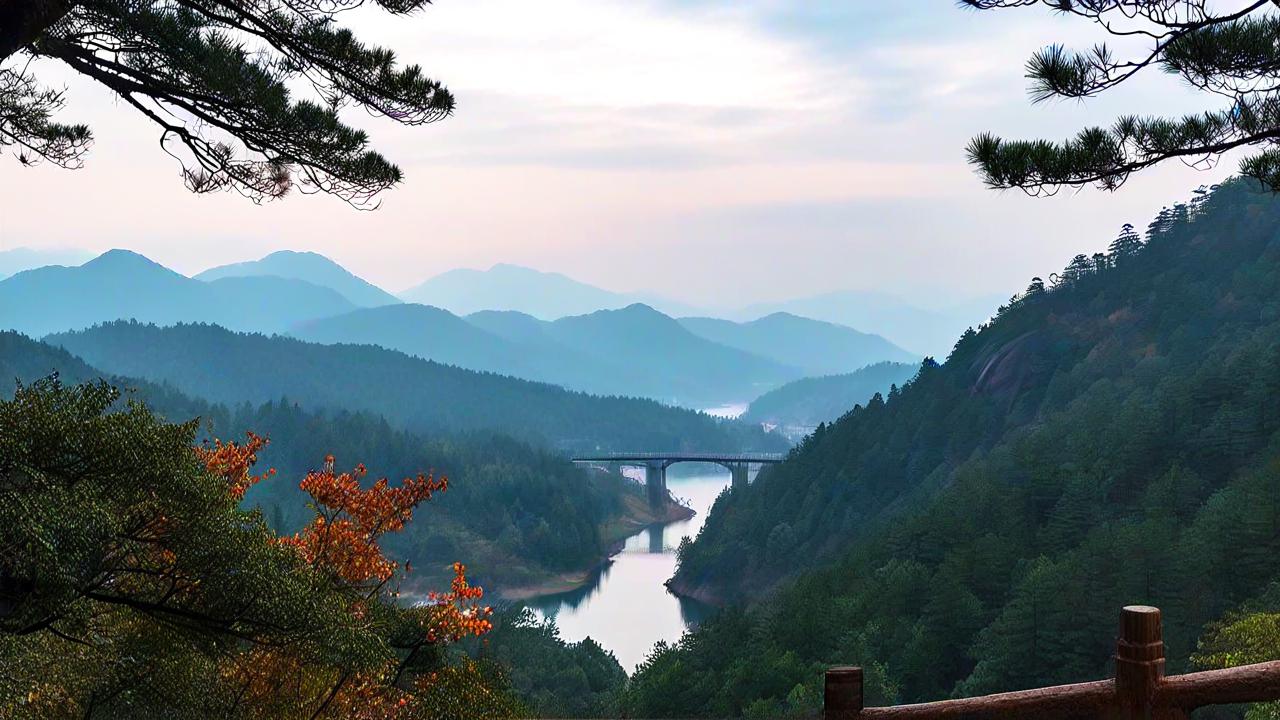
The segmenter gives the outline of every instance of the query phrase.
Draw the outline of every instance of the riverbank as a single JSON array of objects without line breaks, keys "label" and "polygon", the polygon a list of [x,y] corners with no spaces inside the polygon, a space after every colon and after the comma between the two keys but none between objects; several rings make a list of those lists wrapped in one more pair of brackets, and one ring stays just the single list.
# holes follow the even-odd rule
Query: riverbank
[{"label": "riverbank", "polygon": [[[653,508],[644,497],[637,494],[628,494],[623,497],[624,509],[623,513],[607,523],[601,530],[606,543],[611,545],[622,541],[648,527],[655,525],[663,525],[690,519],[696,514],[694,510],[669,499],[661,508]],[[616,550],[610,554],[616,554]]]},{"label": "riverbank", "polygon": [[695,601],[716,608],[724,607],[727,603],[724,597],[710,586],[679,580],[673,577],[662,583],[675,596],[682,599]]},{"label": "riverbank", "polygon": [[[676,573],[678,547],[684,537],[695,537],[716,499],[731,482],[730,473],[718,467],[702,468],[703,472],[668,475],[668,487],[675,497],[687,498],[687,508],[663,508],[662,513],[671,513],[684,519],[649,526],[626,538],[622,550],[576,590],[537,597],[525,601],[542,619],[554,618],[561,637],[567,642],[577,642],[589,637],[611,652],[628,672],[634,671],[651,653],[655,642],[676,643],[687,629],[708,617],[711,609],[701,603],[680,598],[667,590],[663,583]],[[639,506],[640,515],[646,515],[646,506]]]},{"label": "riverbank", "polygon": [[662,508],[652,508],[644,497],[639,494],[626,493],[623,498],[624,511],[601,527],[602,538],[607,548],[607,553],[589,567],[568,572],[548,573],[543,577],[515,584],[498,586],[495,594],[499,599],[507,601],[523,601],[538,597],[570,592],[584,587],[596,579],[602,567],[608,564],[615,555],[621,551],[626,539],[648,528],[688,520],[696,514],[693,509],[669,500]]}]

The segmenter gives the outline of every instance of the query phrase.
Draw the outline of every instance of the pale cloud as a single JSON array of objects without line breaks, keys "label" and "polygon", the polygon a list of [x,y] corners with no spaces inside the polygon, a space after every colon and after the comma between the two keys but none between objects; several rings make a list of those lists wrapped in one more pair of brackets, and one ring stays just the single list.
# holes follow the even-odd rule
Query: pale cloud
[{"label": "pale cloud", "polygon": [[[800,42],[770,34],[742,9],[671,9],[655,3],[558,0],[534,4],[513,0],[478,0],[438,5],[415,24],[369,16],[368,32],[403,50],[404,58],[421,62],[461,97],[459,115],[440,130],[439,138],[414,149],[412,158],[421,161],[544,163],[550,165],[633,166],[647,161],[652,166],[741,161],[759,156],[759,146],[835,111],[845,100],[831,88],[850,83],[825,65]],[[398,131],[392,141],[412,144]]]},{"label": "pale cloud", "polygon": [[406,184],[386,194],[378,212],[359,213],[328,197],[296,197],[259,208],[234,195],[192,196],[182,188],[176,164],[158,150],[155,129],[100,88],[46,64],[40,71],[69,89],[68,120],[90,120],[99,139],[85,170],[27,169],[0,155],[0,246],[130,247],[187,273],[285,248],[317,249],[393,290],[454,267],[514,262],[567,273],[616,289],[642,288],[702,302],[735,303],[842,287],[962,295],[1013,292],[1029,277],[1056,269],[1075,252],[1104,245],[1120,222],[1139,222],[1195,185],[1220,179],[1175,167],[1159,170],[1114,196],[1090,191],[1045,202],[986,191],[964,162],[963,143],[977,132],[1057,137],[1137,107],[1163,112],[1193,107],[1198,100],[1167,78],[1153,77],[1097,103],[1030,106],[1022,67],[1027,55],[1049,40],[1084,45],[1096,39],[1086,27],[1037,12],[979,14],[959,11],[950,0],[911,3],[605,0],[444,0],[407,19],[363,12],[344,16],[364,39],[394,46],[404,61],[418,63],[460,96],[458,116],[430,127],[406,128],[356,112],[350,115],[407,174]]},{"label": "pale cloud", "polygon": [[673,12],[645,2],[618,3],[595,0],[555,0],[533,4],[522,0],[472,0],[441,5],[412,24],[380,18],[368,28],[397,47],[423,47],[415,53],[460,92],[481,91],[526,97],[553,105],[595,105],[630,109],[667,105],[750,107],[788,103],[797,106],[824,102],[815,73],[800,44],[772,37],[731,11]]}]

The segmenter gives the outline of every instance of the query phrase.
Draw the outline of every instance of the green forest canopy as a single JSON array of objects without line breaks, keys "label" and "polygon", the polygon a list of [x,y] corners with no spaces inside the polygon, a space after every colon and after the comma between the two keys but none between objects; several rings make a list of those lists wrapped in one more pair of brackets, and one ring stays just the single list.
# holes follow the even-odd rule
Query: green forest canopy
[{"label": "green forest canopy", "polygon": [[857,663],[869,668],[869,697],[877,703],[918,701],[1104,678],[1117,607],[1138,602],[1163,607],[1170,673],[1185,669],[1206,624],[1266,592],[1280,574],[1280,414],[1273,403],[1280,389],[1280,264],[1280,203],[1238,181],[1160,213],[1140,247],[1094,259],[1079,255],[1050,285],[1037,281],[989,324],[962,337],[944,365],[926,364],[913,382],[819,430],[748,488],[723,494],[694,543],[683,549],[674,587],[703,596],[741,602],[768,597],[751,609],[730,609],[670,647],[660,646],[632,680],[630,709],[639,716],[729,715],[813,710],[823,666]]},{"label": "green forest canopy", "polygon": [[592,396],[554,386],[439,364],[377,347],[362,345],[317,345],[279,336],[233,333],[214,325],[188,324],[164,328],[119,320],[79,332],[50,335],[45,341],[61,346],[106,372],[168,384],[189,395],[230,406],[278,401],[283,395],[316,410],[362,410],[387,418],[393,425],[413,432],[432,434],[495,430],[541,446],[564,451],[635,450],[778,451],[789,446],[783,438],[746,425],[642,399]]},{"label": "green forest canopy", "polygon": [[248,477],[245,466],[212,464],[195,451],[196,423],[164,423],[138,402],[119,405],[120,393],[102,382],[69,387],[47,377],[0,401],[0,594],[0,715],[6,718],[316,718],[320,717],[413,718],[510,717],[522,711],[499,671],[460,656],[449,644],[483,630],[487,612],[461,577],[436,604],[399,605],[387,584],[398,573],[391,564],[386,575],[346,561],[352,557],[380,557],[376,540],[431,495],[411,491],[408,482],[393,489],[374,485],[338,503],[318,485],[309,492],[316,515],[308,533],[282,538],[268,528],[260,513],[244,510],[234,488]]},{"label": "green forest canopy", "polygon": [[256,485],[245,498],[250,507],[260,507],[275,531],[294,532],[309,519],[305,496],[296,482],[332,453],[340,463],[363,463],[394,479],[431,469],[452,479],[450,491],[433,500],[429,521],[416,522],[387,540],[388,551],[397,559],[410,561],[416,568],[411,586],[449,581],[451,563],[464,560],[472,569],[472,576],[488,587],[514,586],[543,579],[548,573],[589,568],[608,552],[607,541],[599,529],[623,511],[623,495],[640,491],[618,475],[587,474],[559,456],[493,432],[415,434],[395,427],[372,413],[341,410],[315,412],[283,399],[256,405],[244,403],[230,408],[187,396],[170,388],[135,379],[107,376],[62,350],[8,331],[0,334],[0,375],[30,383],[57,369],[65,382],[88,382],[104,378],[131,393],[159,415],[177,422],[200,419],[200,436],[242,441],[249,430],[270,437],[270,444],[260,453],[261,462],[278,470],[278,481]]}]

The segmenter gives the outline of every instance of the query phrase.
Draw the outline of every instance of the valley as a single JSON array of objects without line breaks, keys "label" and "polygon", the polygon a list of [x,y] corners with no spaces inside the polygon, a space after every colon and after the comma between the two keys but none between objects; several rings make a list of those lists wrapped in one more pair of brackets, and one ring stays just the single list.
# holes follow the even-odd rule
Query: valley
[{"label": "valley", "polygon": [[[110,253],[78,267],[21,272],[0,284],[0,294],[54,287],[64,277],[93,278],[82,291],[107,293],[127,282],[192,299],[146,321],[26,313],[27,328],[54,329],[40,340],[12,330],[0,333],[0,373],[18,380],[17,390],[103,381],[125,390],[158,418],[194,427],[200,443],[265,435],[259,459],[283,478],[313,477],[316,466],[370,468],[379,476],[449,478],[423,515],[379,546],[405,565],[394,591],[406,607],[431,606],[465,557],[466,573],[502,610],[493,653],[591,665],[611,679],[580,698],[658,717],[677,714],[669,698],[701,715],[813,712],[820,668],[848,657],[872,667],[865,690],[877,703],[896,703],[1079,680],[1098,673],[1104,613],[1134,595],[1174,610],[1166,628],[1172,669],[1191,667],[1206,624],[1249,603],[1270,604],[1276,421],[1266,401],[1276,390],[1271,224],[1280,205],[1232,184],[1154,220],[1144,242],[1125,244],[1051,288],[1036,280],[980,327],[963,332],[946,358],[919,361],[880,337],[796,316],[775,313],[750,322],[670,316],[636,304],[548,321],[508,309],[467,314],[387,299],[319,256],[302,255],[322,295],[361,297],[368,306],[290,323],[288,332],[223,328],[214,290],[227,281],[296,283],[308,280],[218,270],[206,286],[130,254]],[[662,495],[647,492],[643,476],[606,461],[617,453],[785,453],[745,485],[713,466],[672,469]],[[312,523],[304,482],[266,479],[248,484],[242,504],[284,537],[296,537]],[[1062,638],[1079,630],[1078,657],[1051,648],[1024,658],[1029,602],[1039,626]],[[574,703],[537,665],[520,670],[520,686],[547,709]],[[833,638],[814,625],[830,621],[857,631]],[[1121,560],[1136,552],[1144,558],[1140,577]],[[1218,561],[1242,547],[1258,548],[1224,567]],[[746,672],[747,660],[764,662],[765,675]],[[101,302],[94,313],[125,312]],[[608,393],[611,382],[638,392]]]},{"label": "valley", "polygon": [[554,454],[495,432],[435,434],[427,436],[395,428],[383,418],[367,412],[320,412],[283,400],[234,405],[212,403],[147,380],[109,375],[60,349],[6,331],[0,334],[0,373],[26,385],[54,371],[66,383],[90,382],[104,377],[173,422],[198,419],[203,437],[233,440],[256,430],[271,439],[260,457],[282,478],[250,488],[244,502],[259,509],[278,532],[293,532],[306,523],[306,507],[296,482],[330,453],[342,462],[361,463],[392,479],[429,470],[452,480],[453,488],[433,501],[433,521],[412,527],[389,544],[397,556],[417,566],[413,577],[403,584],[407,597],[448,583],[452,563],[464,552],[474,574],[500,598],[518,599],[531,593],[580,586],[632,535],[656,523],[687,519],[691,511],[671,501],[654,508],[646,499],[642,487],[616,473],[585,473]]},{"label": "valley", "polygon": [[[386,551],[414,568],[396,587],[405,603],[430,602],[431,593],[450,582],[453,561],[465,557],[470,578],[500,604],[534,609],[541,621],[554,623],[566,642],[599,641],[631,672],[642,663],[655,642],[673,643],[715,609],[670,593],[665,584],[677,569],[677,552],[695,536],[730,477],[720,468],[675,471],[668,496],[655,506],[638,476],[569,465],[566,454],[640,447],[683,452],[784,452],[791,443],[759,422],[741,422],[751,398],[792,378],[875,359],[912,357],[881,338],[795,316],[773,315],[754,323],[671,318],[643,304],[546,321],[513,311],[481,311],[462,318],[439,308],[399,302],[314,253],[283,253],[186,278],[134,254],[113,251],[80,267],[35,269],[0,282],[0,294],[16,300],[37,288],[52,293],[59,283],[77,284],[81,296],[68,306],[91,314],[27,312],[19,330],[52,330],[41,341],[11,330],[0,335],[0,373],[28,385],[52,373],[71,384],[104,379],[173,422],[198,421],[201,438],[233,440],[258,431],[270,440],[259,456],[281,478],[302,478],[326,455],[394,479],[425,470],[449,479],[449,490],[431,501],[430,521],[415,522],[386,542]],[[300,283],[353,309],[332,316],[333,303],[313,306],[322,317],[304,320],[306,302],[288,319],[246,313],[233,330],[222,325],[237,308],[226,306],[214,290],[229,282],[288,288]],[[260,482],[243,499],[280,533],[296,533],[307,524],[306,496],[288,479]],[[862,400],[888,388],[888,376],[875,375],[851,392]],[[122,305],[112,305],[124,287],[145,289]],[[163,308],[147,292],[188,298]],[[679,407],[680,401],[718,405],[699,411]]]},{"label": "valley", "polygon": [[[1139,586],[1118,558],[1140,551],[1148,568],[1140,595],[1177,612],[1167,627],[1171,668],[1185,668],[1205,622],[1269,591],[1266,560],[1217,576],[1212,564],[1241,543],[1270,548],[1264,517],[1233,523],[1271,506],[1275,419],[1262,400],[1273,393],[1275,332],[1268,225],[1280,207],[1233,184],[1153,221],[1144,243],[1124,244],[1053,288],[1034,282],[983,325],[963,333],[946,358],[918,361],[881,337],[780,313],[745,323],[701,317],[673,318],[638,303],[549,321],[508,309],[467,314],[387,299],[319,256],[301,255],[313,279],[320,278],[367,306],[289,323],[288,332],[223,328],[211,289],[130,254],[109,253],[80,267],[20,273],[0,283],[0,293],[52,287],[65,275],[94,278],[83,292],[107,292],[124,281],[193,299],[182,317],[93,321],[62,314],[26,314],[29,326],[56,330],[40,340],[12,331],[0,334],[0,370],[25,384],[55,372],[69,384],[104,378],[174,422],[196,419],[205,440],[265,433],[261,459],[285,478],[305,477],[327,453],[394,479],[429,470],[450,484],[430,505],[430,520],[412,522],[383,545],[414,570],[396,583],[404,603],[430,603],[464,557],[469,576],[509,613],[505,652],[588,653],[625,682],[628,707],[662,717],[667,696],[703,714],[746,714],[745,702],[783,714],[812,710],[817,666],[843,658],[890,657],[866,687],[882,703],[1077,680],[1099,671],[1049,654],[1029,663],[1007,639],[1024,635],[1026,603],[1044,604],[1038,622],[1070,635],[1064,601],[1102,627],[1101,616]],[[647,497],[642,475],[607,463],[576,467],[569,457],[604,458],[622,452],[788,453],[740,488],[719,468],[671,469],[666,494]],[[296,533],[308,523],[305,492],[288,482],[262,481],[243,497],[278,533]],[[808,628],[810,606],[831,607],[858,635],[799,643],[781,623]],[[212,272],[209,285],[236,281],[311,282],[251,272],[286,272],[270,263]],[[772,663],[774,680],[724,674],[748,656]],[[1104,638],[1085,636],[1081,656],[1101,657]],[[700,668],[695,675],[669,675],[669,663]],[[1208,606],[1176,592],[1192,584]],[[745,701],[721,695],[727,687],[746,688]],[[794,689],[784,697],[770,692],[778,678]],[[550,628],[540,641],[523,635],[535,627]],[[684,686],[695,677],[713,677],[711,685]],[[595,701],[621,697],[619,684]],[[901,597],[888,609],[871,600]],[[124,312],[104,302],[94,312]]]},{"label": "valley", "polygon": [[[704,520],[715,493],[702,492],[693,506],[677,504],[674,497],[658,508],[643,499],[643,489],[621,476],[573,470],[532,448],[541,445],[559,453],[640,446],[683,451],[782,451],[790,444],[782,436],[736,420],[752,397],[791,378],[886,358],[911,358],[888,340],[782,313],[746,324],[703,318],[674,319],[640,303],[547,321],[512,310],[483,310],[461,317],[439,308],[402,302],[316,253],[278,252],[258,261],[215,267],[189,279],[134,253],[113,250],[80,266],[36,267],[0,282],[1,307],[36,309],[4,320],[27,335],[46,333],[43,343],[6,333],[0,363],[7,375],[28,384],[55,370],[66,383],[108,378],[175,421],[199,417],[205,436],[232,439],[257,430],[272,439],[261,457],[283,476],[300,477],[325,454],[362,461],[394,477],[430,467],[457,483],[438,501],[440,518],[393,541],[388,548],[413,562],[418,572],[401,587],[408,598],[448,582],[451,558],[465,553],[475,578],[500,599],[553,607],[550,597],[577,597],[562,616],[601,627],[583,607],[582,597],[627,595],[627,582],[606,582],[635,564],[634,551],[663,531],[694,533]],[[253,488],[245,498],[283,532],[304,524],[300,493],[278,484]],[[681,604],[662,587],[675,568],[675,541],[650,548],[663,562],[633,581],[672,607]],[[634,666],[653,639],[675,640],[684,626],[667,610],[664,633],[630,642],[629,663]],[[294,306],[264,305],[265,313],[232,297],[245,294],[292,293]],[[577,522],[536,502],[564,502],[572,492]],[[60,307],[26,301],[39,293],[66,297]],[[500,511],[479,509],[500,496],[518,504]],[[703,414],[673,406],[722,403]]]},{"label": "valley", "polygon": [[0,0],[0,720],[1278,720],[1280,700],[1280,0],[961,0],[949,3],[514,1]]}]

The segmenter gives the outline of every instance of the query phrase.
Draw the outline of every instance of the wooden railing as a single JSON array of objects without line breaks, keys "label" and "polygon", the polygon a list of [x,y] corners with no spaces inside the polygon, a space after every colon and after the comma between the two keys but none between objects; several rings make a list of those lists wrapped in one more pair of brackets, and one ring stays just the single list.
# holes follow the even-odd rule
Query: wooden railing
[{"label": "wooden railing", "polygon": [[953,700],[889,707],[863,708],[863,669],[856,667],[837,667],[826,671],[823,715],[826,720],[999,720],[1006,718],[1024,718],[1037,720],[1103,718],[1110,720],[1185,720],[1191,711],[1202,706],[1280,700],[1280,661],[1168,677],[1164,675],[1165,660],[1160,610],[1145,606],[1123,607],[1115,659],[1116,671],[1114,679]]}]

